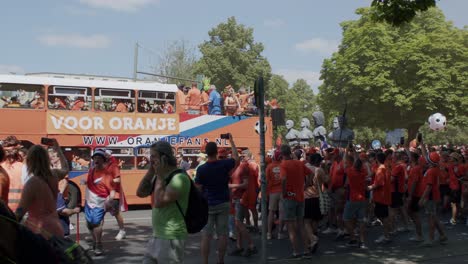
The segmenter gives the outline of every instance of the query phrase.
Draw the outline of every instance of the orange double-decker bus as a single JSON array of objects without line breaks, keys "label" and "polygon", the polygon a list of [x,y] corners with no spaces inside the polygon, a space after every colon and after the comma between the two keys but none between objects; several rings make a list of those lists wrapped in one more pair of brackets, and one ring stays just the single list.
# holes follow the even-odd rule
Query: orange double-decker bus
[{"label": "orange double-decker bus", "polygon": [[[80,179],[86,177],[90,164],[90,158],[95,148],[105,148],[110,150],[119,162],[121,170],[121,182],[129,204],[149,204],[149,198],[144,199],[136,197],[136,188],[149,166],[149,147],[154,141],[164,140],[170,142],[176,152],[188,157],[192,168],[196,167],[196,157],[205,143],[213,140],[220,147],[230,148],[228,140],[220,139],[220,134],[231,132],[238,148],[249,148],[256,156],[260,151],[259,137],[256,131],[258,117],[252,116],[194,115],[185,112],[176,98],[177,85],[152,82],[115,81],[14,75],[0,75],[0,140],[12,134],[21,140],[39,144],[42,137],[56,138],[69,162],[69,178],[78,183]],[[271,149],[272,143],[271,119],[266,119],[266,148]]]}]

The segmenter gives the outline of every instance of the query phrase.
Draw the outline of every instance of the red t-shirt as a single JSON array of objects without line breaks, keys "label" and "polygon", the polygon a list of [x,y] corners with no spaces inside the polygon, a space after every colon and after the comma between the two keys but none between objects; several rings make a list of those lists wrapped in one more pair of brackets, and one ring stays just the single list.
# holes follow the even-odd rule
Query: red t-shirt
[{"label": "red t-shirt", "polygon": [[464,176],[466,172],[466,168],[463,164],[453,165],[453,164],[449,166],[448,167],[449,181],[449,185],[450,189],[455,190],[459,190],[460,188],[460,182],[458,179]]},{"label": "red t-shirt", "polygon": [[392,192],[397,192],[404,193],[405,191],[405,181],[406,169],[406,165],[403,163],[398,163],[400,164],[395,164],[392,169],[391,175],[393,179],[392,180]]},{"label": "red t-shirt", "polygon": [[[231,176],[231,183],[234,184],[241,184],[244,180],[248,180],[249,173],[248,168],[248,164],[244,163],[246,162],[241,162],[239,166],[234,170]],[[231,198],[234,199],[240,199],[246,190],[245,188],[240,189],[238,188],[234,188],[232,189]]]},{"label": "red t-shirt", "polygon": [[349,187],[349,201],[364,201],[367,199],[365,198],[366,182],[367,172],[365,168],[363,168],[359,171],[354,168],[355,167],[351,167],[346,169],[346,171]]},{"label": "red t-shirt", "polygon": [[274,161],[268,165],[266,169],[267,189],[268,194],[275,193],[280,193],[282,190],[280,172],[280,162],[278,161]]},{"label": "red t-shirt", "polygon": [[343,187],[345,182],[344,177],[344,168],[343,161],[338,162],[334,161],[330,169],[331,184],[330,185],[331,190],[334,190]]},{"label": "red t-shirt", "polygon": [[390,177],[388,176],[386,167],[383,164],[378,167],[375,178],[374,185],[376,187],[378,187],[373,190],[373,200],[378,203],[386,205],[390,205],[391,203],[391,186]]},{"label": "red t-shirt", "polygon": [[428,195],[427,199],[430,200],[436,201],[440,201],[439,178],[440,180],[440,168],[438,167],[432,167],[428,169],[424,175],[423,186],[424,184],[424,189],[431,185],[432,186],[432,190],[430,194]]},{"label": "red t-shirt", "polygon": [[248,185],[246,191],[242,194],[241,201],[242,205],[250,209],[254,209],[256,204],[258,194],[257,193],[258,185],[259,187],[258,180],[258,166],[256,163],[249,161],[242,161],[241,163],[246,163],[245,167],[246,166],[248,170]]},{"label": "red t-shirt", "polygon": [[408,192],[410,192],[412,187],[415,182],[416,186],[412,196],[420,198],[423,195],[425,186],[423,183],[423,174],[422,167],[418,165],[414,166],[412,166],[409,172],[408,183]]},{"label": "red t-shirt", "polygon": [[305,166],[303,162],[298,160],[283,160],[280,165],[280,176],[282,180],[286,179],[286,195],[282,198],[302,202],[304,201],[304,191],[305,179],[306,175],[312,174],[311,170]]}]

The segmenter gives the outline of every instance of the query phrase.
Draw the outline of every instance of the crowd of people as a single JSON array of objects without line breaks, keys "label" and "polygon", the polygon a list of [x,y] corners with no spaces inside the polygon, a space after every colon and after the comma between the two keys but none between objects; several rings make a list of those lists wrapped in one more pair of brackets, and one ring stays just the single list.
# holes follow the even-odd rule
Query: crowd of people
[{"label": "crowd of people", "polygon": [[[178,87],[179,89],[176,95],[181,105],[185,111],[191,114],[201,114],[220,115],[222,114],[230,116],[239,115],[254,115],[257,113],[257,109],[255,105],[254,92],[249,92],[243,86],[236,91],[232,85],[227,85],[221,93],[219,93],[215,85],[206,86],[202,89],[198,88],[196,83],[192,83],[191,88],[180,85]],[[271,106],[267,101],[267,106],[274,108],[278,107],[276,100],[272,100]]]},{"label": "crowd of people", "polygon": [[[374,243],[387,245],[400,232],[414,231],[411,241],[428,246],[447,243],[448,238],[440,218],[443,213],[450,213],[449,226],[466,220],[468,197],[468,153],[459,149],[442,149],[428,148],[420,136],[418,145],[366,150],[350,145],[346,148],[307,148],[282,145],[271,151],[266,159],[266,175],[268,210],[261,217],[267,217],[267,239],[282,239],[288,237],[292,248],[291,259],[312,258],[318,248],[321,234],[336,234],[336,240],[347,241],[347,247],[366,249],[368,226],[382,226],[381,235]],[[258,253],[251,232],[258,232],[259,212],[260,169],[250,149],[237,149],[233,136],[229,133],[230,151],[218,147],[215,142],[208,142],[198,156],[196,169],[189,173],[186,159],[176,153],[168,142],[158,141],[151,146],[147,157],[148,169],[137,190],[138,197],[151,196],[153,232],[144,256],[144,263],[183,263],[185,243],[188,233],[185,215],[188,211],[191,188],[197,188],[206,199],[208,206],[208,222],[201,232],[201,263],[208,263],[212,240],[217,244],[217,263],[224,263],[224,255],[249,257]],[[50,145],[33,145],[26,150],[13,135],[2,141],[0,149],[0,211],[5,215],[22,222],[28,230],[46,240],[54,236],[67,237],[71,233],[69,217],[80,212],[79,188],[67,179],[69,165],[57,141],[52,139]],[[120,187],[120,171],[116,160],[108,150],[96,149],[93,153],[87,178],[80,183],[87,186],[84,208],[86,223],[91,235],[87,239],[95,255],[103,254],[102,238],[104,217],[107,212],[115,217],[119,226],[117,241],[126,237],[121,211],[125,211],[123,192]],[[21,253],[4,241],[0,243],[3,256],[11,260],[21,258]],[[228,250],[228,239],[235,241],[233,248]],[[428,221],[427,230],[423,226],[424,218]]]},{"label": "crowd of people", "polygon": [[[21,250],[35,248],[34,252],[45,248],[41,240],[49,240],[53,237],[68,238],[74,226],[70,223],[70,216],[81,212],[81,196],[79,188],[76,184],[68,179],[69,164],[56,139],[50,139],[47,145],[33,145],[26,149],[15,136],[10,136],[3,140],[0,146],[0,207],[2,224],[6,221],[22,223],[27,230],[24,235],[18,228],[17,234],[0,239],[0,261],[11,261],[19,263],[30,263],[20,261],[25,259]],[[104,215],[107,211],[115,217],[119,226],[119,232],[116,237],[117,241],[125,238],[124,221],[119,211],[126,211],[125,200],[120,185],[120,170],[116,160],[109,151],[97,150],[93,153],[92,160],[87,179],[82,181],[87,191],[84,209],[87,226],[92,237],[86,238],[91,244],[95,255],[102,255],[102,228]],[[42,250],[36,257],[43,260],[52,260],[57,259],[52,250]],[[6,229],[7,225],[0,225]]]},{"label": "crowd of people", "polygon": [[[395,148],[366,150],[350,145],[346,148],[330,148],[326,149],[293,147],[285,144],[270,152],[267,161],[266,173],[268,210],[262,217],[268,218],[267,239],[281,239],[289,237],[292,249],[291,259],[312,258],[319,246],[319,237],[336,233],[336,241],[347,241],[346,246],[358,249],[367,249],[367,230],[369,226],[382,226],[381,235],[374,243],[386,245],[401,232],[415,232],[408,240],[430,247],[447,243],[448,239],[444,226],[440,219],[442,213],[451,213],[451,220],[444,224],[454,225],[466,218],[466,204],[468,200],[468,172],[467,153],[457,149],[428,149],[421,139],[418,146],[400,146]],[[210,248],[213,238],[217,244],[217,263],[224,263],[224,255],[249,257],[258,253],[250,232],[258,232],[258,206],[260,179],[259,167],[249,150],[238,150],[233,139],[230,135],[231,152],[219,148],[214,142],[208,143],[200,156],[200,161],[195,173],[191,177],[208,202],[208,223],[202,231],[201,246],[202,263],[208,263]],[[166,232],[173,226],[171,221],[183,223],[183,214],[175,213],[170,217],[169,211],[177,211],[173,201],[179,201],[183,209],[187,204],[182,200],[189,184],[187,173],[179,173],[177,181],[164,182],[165,176],[180,165],[169,149],[170,144],[159,142],[151,148],[151,163],[153,168],[140,183],[139,195],[143,197],[154,193],[153,225],[154,237],[148,246],[144,263],[155,263],[159,261],[177,263],[183,260],[183,250],[187,232],[183,224],[169,230],[178,236],[167,236]],[[228,250],[228,238],[236,241],[232,250]],[[170,240],[174,246],[169,250],[155,250],[159,247],[166,249]],[[423,227],[422,220],[427,219],[427,230]],[[162,171],[166,164],[173,166]],[[163,161],[167,157],[171,162]]]}]

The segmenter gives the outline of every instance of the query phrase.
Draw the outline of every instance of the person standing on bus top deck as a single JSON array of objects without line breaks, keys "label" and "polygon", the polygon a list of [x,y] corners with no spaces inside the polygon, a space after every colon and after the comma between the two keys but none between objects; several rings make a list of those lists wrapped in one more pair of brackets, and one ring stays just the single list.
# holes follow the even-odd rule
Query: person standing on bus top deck
[{"label": "person standing on bus top deck", "polygon": [[[177,169],[177,161],[171,146],[167,141],[159,141],[151,145],[150,150],[150,160],[151,166],[139,184],[137,191],[137,196],[143,198],[153,194],[152,222],[153,234],[148,243],[144,257],[143,263],[184,263],[184,255],[185,241],[188,234],[183,215],[180,211],[186,213],[191,185],[189,177],[184,173],[176,173],[168,182],[168,177]],[[182,210],[179,210],[176,202],[179,204]]]},{"label": "person standing on bus top deck", "polygon": [[197,87],[197,85],[196,83],[192,83],[192,88],[190,89],[186,98],[186,102],[188,105],[188,109],[191,110],[200,110],[201,95],[200,91]]},{"label": "person standing on bus top deck", "polygon": [[110,172],[113,178],[113,185],[116,192],[114,199],[112,202],[110,212],[113,217],[114,215],[119,227],[119,232],[114,239],[118,240],[122,240],[126,237],[126,233],[124,225],[124,220],[120,212],[126,210],[126,208],[122,208],[120,204],[125,204],[125,198],[121,188],[121,175],[119,165],[117,159],[113,156],[111,150],[104,150],[106,157],[107,161],[105,165],[106,169]]},{"label": "person standing on bus top deck", "polygon": [[167,114],[171,114],[175,112],[174,111],[172,104],[171,105],[170,101],[166,100],[163,108],[163,113]]},{"label": "person standing on bus top deck", "polygon": [[10,182],[8,204],[9,208],[13,211],[17,209],[19,201],[20,201],[23,189],[23,183],[21,179],[23,163],[23,159],[21,157],[19,153],[21,146],[20,141],[14,136],[9,136],[2,142],[2,146],[5,152],[5,160],[0,164],[5,170],[9,176]]},{"label": "person standing on bus top deck", "polygon": [[210,246],[210,242],[215,231],[218,238],[218,259],[217,263],[224,263],[224,258],[227,247],[228,225],[230,202],[230,195],[228,186],[230,178],[230,171],[236,167],[239,163],[239,156],[233,139],[231,134],[228,134],[232,152],[232,158],[217,160],[218,148],[215,142],[208,142],[205,149],[208,159],[206,163],[200,166],[197,170],[196,186],[201,190],[208,201],[209,211],[208,225],[204,226],[201,243],[201,251],[203,263],[208,264],[208,259]]},{"label": "person standing on bus top deck", "polygon": [[208,105],[208,114],[213,115],[221,115],[221,95],[217,91],[215,85],[211,85],[208,91],[209,97],[208,101],[207,101],[201,104],[204,105]]},{"label": "person standing on bus top deck", "polygon": [[183,84],[179,84],[178,86],[178,90],[176,94],[178,100],[181,108],[185,110],[183,111],[187,110],[186,100],[186,96],[183,90],[184,90],[184,86]]},{"label": "person standing on bus top deck", "polygon": [[207,88],[202,89],[201,94],[201,104],[200,102],[201,110],[201,114],[204,115],[208,114],[208,106],[207,102],[209,102],[209,95],[208,93],[209,87],[205,87]]},{"label": "person standing on bus top deck", "polygon": [[105,213],[107,208],[111,208],[116,192],[113,183],[113,174],[105,168],[106,156],[105,152],[98,150],[96,150],[92,156],[94,166],[89,170],[86,182],[86,186],[85,219],[86,217],[87,226],[93,238],[93,247],[95,255],[100,255],[103,253],[102,242],[103,222]]}]

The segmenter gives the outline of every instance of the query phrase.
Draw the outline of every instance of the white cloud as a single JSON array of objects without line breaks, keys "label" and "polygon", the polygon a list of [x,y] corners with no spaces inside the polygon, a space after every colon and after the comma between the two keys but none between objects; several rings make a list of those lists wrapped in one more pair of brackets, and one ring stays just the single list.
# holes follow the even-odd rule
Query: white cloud
[{"label": "white cloud", "polygon": [[295,45],[295,49],[300,51],[307,52],[316,52],[324,54],[330,54],[334,52],[338,49],[339,42],[335,40],[329,40],[321,38],[311,38],[313,39],[306,40]]},{"label": "white cloud", "polygon": [[0,74],[5,74],[14,73],[21,74],[25,72],[25,71],[22,67],[15,65],[4,65],[0,64]]},{"label": "white cloud", "polygon": [[62,46],[80,48],[86,48],[90,49],[101,48],[105,48],[109,46],[111,42],[110,38],[108,36],[101,34],[95,34],[87,36],[79,34],[49,34],[43,35],[38,37],[38,40],[43,44],[49,46]]},{"label": "white cloud", "polygon": [[274,28],[278,28],[284,25],[285,25],[285,21],[281,19],[277,18],[275,19],[266,19],[263,21],[263,25],[267,27]]},{"label": "white cloud", "polygon": [[112,9],[118,11],[122,11],[131,12],[136,11],[150,4],[158,3],[160,1],[158,0],[79,0],[80,3],[87,5],[93,8],[97,8]]},{"label": "white cloud", "polygon": [[320,76],[320,72],[301,70],[285,69],[281,69],[277,71],[275,71],[275,73],[284,77],[286,81],[288,81],[291,86],[299,79],[304,79],[311,86],[314,91],[315,94],[319,93],[318,92],[318,86],[322,84],[322,80],[319,80]]}]

